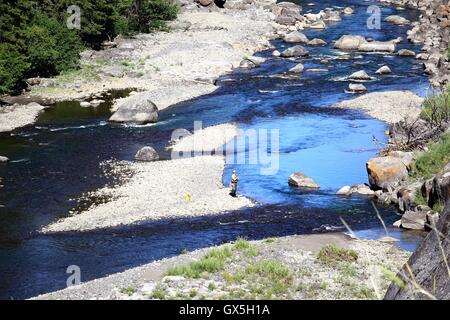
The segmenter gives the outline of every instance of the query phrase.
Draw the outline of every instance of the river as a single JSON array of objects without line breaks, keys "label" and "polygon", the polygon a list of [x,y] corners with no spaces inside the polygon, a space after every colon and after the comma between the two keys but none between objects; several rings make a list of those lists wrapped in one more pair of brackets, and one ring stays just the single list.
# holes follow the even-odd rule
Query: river
[{"label": "river", "polygon": [[[348,85],[342,78],[362,68],[371,75],[382,65],[388,64],[394,72],[365,84],[371,92],[400,89],[410,90],[420,95],[426,95],[428,81],[418,61],[412,58],[401,58],[391,55],[353,53],[351,60],[336,60],[343,52],[332,49],[332,42],[344,34],[358,34],[378,40],[388,40],[405,36],[407,28],[383,23],[380,30],[368,30],[366,26],[368,2],[346,0],[322,2],[314,1],[314,6],[298,1],[307,10],[317,11],[328,6],[355,6],[355,15],[343,16],[343,21],[329,26],[325,31],[305,30],[308,38],[322,38],[329,44],[323,47],[308,47],[311,56],[301,60],[306,68],[328,68],[329,72],[305,73],[297,79],[278,77],[297,63],[281,58],[271,58],[271,50],[257,54],[269,58],[261,67],[249,70],[237,70],[219,79],[219,89],[212,94],[176,105],[160,112],[158,123],[144,126],[128,126],[107,123],[112,97],[123,96],[128,92],[115,92],[98,108],[81,108],[78,102],[61,102],[41,115],[36,124],[0,135],[0,154],[10,157],[11,162],[0,167],[0,175],[4,187],[0,189],[0,299],[25,298],[66,287],[66,267],[75,264],[81,267],[83,282],[178,254],[184,249],[192,250],[233,240],[239,236],[253,239],[319,231],[328,226],[343,231],[339,217],[343,217],[360,237],[372,239],[385,234],[368,198],[362,197],[341,198],[334,194],[341,186],[367,182],[365,162],[376,154],[380,147],[372,142],[373,134],[379,141],[386,141],[386,124],[353,110],[340,110],[329,108],[333,103],[353,96],[344,92]],[[164,159],[170,158],[165,148],[173,130],[177,128],[193,129],[194,120],[201,120],[205,126],[234,121],[243,129],[278,129],[280,134],[279,169],[275,175],[260,175],[260,165],[227,164],[223,183],[228,184],[231,170],[236,169],[240,175],[239,192],[259,202],[256,207],[213,217],[161,221],[132,227],[82,233],[38,234],[35,230],[59,218],[67,216],[81,194],[111,183],[103,174],[99,163],[109,159],[132,160],[136,151],[146,145],[154,146]],[[293,171],[301,171],[314,178],[321,186],[320,191],[303,191],[287,186],[287,178]],[[400,239],[398,246],[413,251],[424,234],[389,228],[390,235]],[[382,17],[398,13],[411,20],[417,20],[418,12],[382,6]],[[398,218],[394,208],[379,208],[383,218],[389,226]],[[397,47],[420,51],[420,47],[404,42]],[[280,51],[289,45],[275,39],[272,44]],[[320,65],[320,59],[330,59],[330,65]]]}]

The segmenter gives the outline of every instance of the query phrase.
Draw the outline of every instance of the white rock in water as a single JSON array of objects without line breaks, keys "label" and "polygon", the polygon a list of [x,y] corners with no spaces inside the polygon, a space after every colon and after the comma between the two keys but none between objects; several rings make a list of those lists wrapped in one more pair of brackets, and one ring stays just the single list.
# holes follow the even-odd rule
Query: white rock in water
[{"label": "white rock in water", "polygon": [[5,163],[9,161],[9,158],[8,158],[4,156],[0,156],[0,163]]},{"label": "white rock in water", "polygon": [[275,57],[280,57],[281,53],[277,50],[275,50],[272,52],[272,56]]},{"label": "white rock in water", "polygon": [[327,27],[327,25],[321,20],[318,21],[310,25],[309,28],[314,29],[326,29]]},{"label": "white rock in water", "polygon": [[378,74],[388,74],[392,72],[390,68],[387,66],[382,66],[382,67],[378,69],[375,73]]},{"label": "white rock in water", "polygon": [[350,15],[354,13],[354,10],[352,8],[348,7],[346,7],[343,11],[344,14],[346,15]]},{"label": "white rock in water", "polygon": [[100,99],[97,99],[90,101],[90,104],[94,107],[96,107],[100,105],[100,104],[105,102],[104,100]]},{"label": "white rock in water", "polygon": [[339,195],[349,195],[350,193],[351,187],[347,185],[348,186],[344,186],[337,191],[336,194]]},{"label": "white rock in water", "polygon": [[308,43],[309,39],[301,32],[297,31],[293,31],[285,35],[283,38],[284,41],[290,43]]},{"label": "white rock in water", "polygon": [[369,80],[373,79],[363,70],[360,70],[350,75],[348,78],[352,80]]},{"label": "white rock in water", "polygon": [[317,38],[315,38],[311,40],[308,43],[308,45],[325,45],[327,44],[324,40]]},{"label": "white rock in water", "polygon": [[406,49],[402,49],[398,51],[398,55],[401,56],[410,56],[412,57],[416,55],[416,53],[414,51]]},{"label": "white rock in water", "polygon": [[385,22],[392,23],[396,25],[403,25],[410,24],[410,21],[407,19],[398,15],[393,15],[386,17],[384,20]]},{"label": "white rock in water", "polygon": [[300,73],[304,71],[304,65],[300,63],[298,64],[292,68],[288,70],[291,72],[298,73]]},{"label": "white rock in water", "polygon": [[393,227],[400,228],[401,226],[401,221],[402,223],[401,219],[399,220],[398,220],[393,223]]},{"label": "white rock in water", "polygon": [[352,92],[366,92],[368,91],[366,87],[362,84],[349,84],[349,91]]},{"label": "white rock in water", "polygon": [[80,106],[83,107],[90,107],[91,105],[91,103],[86,101],[82,101],[84,102],[80,102]]},{"label": "white rock in water", "polygon": [[157,122],[158,118],[158,109],[155,104],[151,100],[151,92],[142,92],[129,97],[125,99],[119,104],[115,113],[110,117],[109,121],[118,122],[129,122],[141,124],[149,123],[153,123]]},{"label": "white rock in water", "polygon": [[313,179],[306,176],[303,173],[299,172],[295,172],[289,177],[288,182],[289,185],[302,188],[317,189],[321,188],[320,187]]},{"label": "white rock in water", "polygon": [[136,153],[135,158],[135,160],[140,161],[155,161],[159,159],[159,156],[157,152],[154,148],[147,146],[142,148]]}]

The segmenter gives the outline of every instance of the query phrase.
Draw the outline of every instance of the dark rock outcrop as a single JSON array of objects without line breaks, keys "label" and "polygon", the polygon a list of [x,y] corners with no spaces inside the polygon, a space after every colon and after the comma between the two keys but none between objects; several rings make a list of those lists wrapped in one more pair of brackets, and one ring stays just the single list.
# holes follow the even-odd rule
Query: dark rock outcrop
[{"label": "dark rock outcrop", "polygon": [[[407,263],[412,272],[416,285],[411,281],[412,277],[406,264],[398,274],[397,277],[402,280],[405,285],[400,287],[395,281],[391,283],[383,299],[390,300],[421,299],[428,299],[433,298],[445,300],[450,299],[450,272],[449,268],[450,258],[450,221],[450,205],[448,202],[444,213],[438,221],[436,225],[436,229],[429,232],[414,254],[410,258]],[[418,291],[418,286],[423,289],[426,293]]]}]

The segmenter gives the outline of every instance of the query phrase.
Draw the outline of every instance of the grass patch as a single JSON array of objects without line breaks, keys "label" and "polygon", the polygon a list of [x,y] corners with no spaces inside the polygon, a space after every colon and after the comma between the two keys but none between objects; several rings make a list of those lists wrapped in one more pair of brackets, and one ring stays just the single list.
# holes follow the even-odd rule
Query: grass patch
[{"label": "grass patch", "polygon": [[444,210],[445,205],[441,203],[437,203],[433,206],[432,210],[441,214]]},{"label": "grass patch", "polygon": [[275,281],[284,281],[289,282],[292,278],[287,267],[283,266],[280,261],[274,260],[261,260],[263,261],[258,261],[251,264],[246,267],[246,272],[252,274],[256,274],[263,277],[269,278]]},{"label": "grass patch", "polygon": [[444,134],[439,140],[439,141],[429,146],[429,151],[419,156],[419,157],[413,165],[412,175],[419,176],[427,179],[430,178],[443,169],[450,160],[450,134]]},{"label": "grass patch", "polygon": [[350,249],[346,249],[340,248],[334,245],[327,245],[322,247],[317,256],[317,261],[323,265],[327,266],[331,266],[333,267],[337,265],[342,262],[353,262],[358,259],[358,255],[356,251]]},{"label": "grass patch", "polygon": [[166,274],[172,276],[183,276],[189,278],[194,278],[207,277],[211,273],[222,271],[224,268],[225,262],[228,258],[232,257],[232,251],[227,247],[219,249],[212,249],[199,260],[190,263],[185,265],[178,265],[173,267],[168,270]]},{"label": "grass patch", "polygon": [[152,297],[153,299],[157,299],[161,300],[165,299],[167,294],[166,290],[158,286],[153,290],[151,298]]},{"label": "grass patch", "polygon": [[239,251],[244,253],[245,256],[250,257],[254,257],[258,255],[259,253],[256,247],[248,241],[246,239],[239,237],[236,241],[234,245],[235,249]]},{"label": "grass patch", "polygon": [[134,294],[137,290],[135,288],[131,287],[126,287],[128,288],[122,288],[120,291],[121,293],[126,294],[130,296]]}]

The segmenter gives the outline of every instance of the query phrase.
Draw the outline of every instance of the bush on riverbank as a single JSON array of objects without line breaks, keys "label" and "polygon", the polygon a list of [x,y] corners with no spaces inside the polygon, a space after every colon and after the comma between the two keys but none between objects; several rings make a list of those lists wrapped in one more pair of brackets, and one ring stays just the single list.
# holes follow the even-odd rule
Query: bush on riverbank
[{"label": "bush on riverbank", "polygon": [[[165,28],[165,21],[175,19],[179,8],[169,0],[77,0],[50,0],[44,1],[22,0],[5,0],[0,3],[0,28],[3,32],[0,36],[0,94],[7,93],[18,93],[24,86],[24,79],[31,77],[41,76],[46,77],[77,68],[80,54],[84,47],[99,48],[102,41],[113,38],[119,34],[131,34],[139,32],[149,32],[153,30]],[[66,20],[72,15],[67,10],[70,5],[79,5],[81,17],[80,29],[69,29],[66,24]]]},{"label": "bush on riverbank", "polygon": [[430,178],[443,169],[446,164],[450,161],[450,134],[444,134],[439,140],[439,141],[431,145],[428,152],[424,153],[418,157],[413,166],[412,175],[417,177]]},{"label": "bush on riverbank", "polygon": [[423,109],[419,117],[429,122],[432,126],[436,127],[440,127],[445,126],[450,122],[450,88],[448,88],[441,93],[427,98],[424,102],[422,107]]}]

